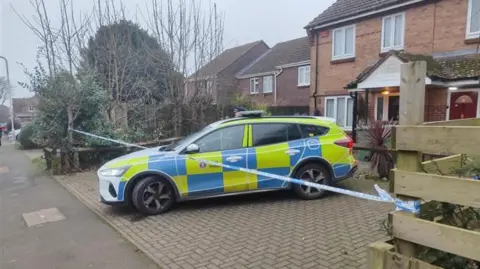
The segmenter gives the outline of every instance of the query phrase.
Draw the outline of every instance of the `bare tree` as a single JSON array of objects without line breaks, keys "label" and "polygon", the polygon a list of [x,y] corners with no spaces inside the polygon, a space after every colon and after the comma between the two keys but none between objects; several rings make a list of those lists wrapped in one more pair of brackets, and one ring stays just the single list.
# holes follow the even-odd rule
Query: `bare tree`
[{"label": "bare tree", "polygon": [[[205,79],[197,71],[215,58],[223,49],[223,18],[217,14],[215,5],[204,8],[199,0],[150,0],[146,5],[149,14],[144,17],[150,29],[155,35],[169,56],[174,67],[166,71],[167,83],[167,90],[164,97],[167,103],[173,106],[172,119],[174,123],[174,135],[181,135],[182,121],[185,117],[182,109],[187,100],[190,108],[200,106],[200,113],[203,113],[202,104],[211,104],[212,100],[211,95],[204,86],[204,91],[200,91],[201,86],[208,85],[213,88],[216,83],[215,78],[209,78],[209,82],[204,83]],[[201,116],[195,114],[194,118],[202,118]],[[187,77],[191,83],[187,84]],[[190,95],[186,98],[187,91]]]},{"label": "bare tree", "polygon": [[0,77],[0,105],[3,105],[7,98],[8,94],[9,94],[11,85],[9,84],[7,79],[4,77]]}]

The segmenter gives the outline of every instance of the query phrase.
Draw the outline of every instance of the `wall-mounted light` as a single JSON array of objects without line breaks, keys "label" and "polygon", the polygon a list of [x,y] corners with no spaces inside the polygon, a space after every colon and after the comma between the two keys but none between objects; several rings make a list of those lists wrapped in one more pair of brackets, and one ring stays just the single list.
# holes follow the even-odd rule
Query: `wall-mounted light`
[{"label": "wall-mounted light", "polygon": [[381,94],[384,95],[389,95],[390,92],[388,90],[384,90],[384,92],[383,90]]},{"label": "wall-mounted light", "polygon": [[449,87],[448,89],[451,91],[459,90],[458,89],[458,87]]}]

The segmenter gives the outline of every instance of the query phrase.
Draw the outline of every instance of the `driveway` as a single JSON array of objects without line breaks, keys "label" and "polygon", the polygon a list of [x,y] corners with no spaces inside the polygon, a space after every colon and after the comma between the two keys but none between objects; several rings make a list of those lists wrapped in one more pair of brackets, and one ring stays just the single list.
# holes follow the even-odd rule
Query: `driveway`
[{"label": "driveway", "polygon": [[[180,204],[164,215],[145,218],[125,209],[111,208],[100,203],[95,175],[91,173],[84,173],[73,176],[57,177],[58,181],[120,232],[140,249],[164,268],[293,268],[363,268],[366,263],[366,246],[375,241],[388,239],[380,224],[392,209],[392,205],[362,200],[341,195],[331,195],[323,199],[314,201],[302,201],[285,192],[276,192],[189,202]],[[372,181],[351,180],[347,185],[372,190]]]}]

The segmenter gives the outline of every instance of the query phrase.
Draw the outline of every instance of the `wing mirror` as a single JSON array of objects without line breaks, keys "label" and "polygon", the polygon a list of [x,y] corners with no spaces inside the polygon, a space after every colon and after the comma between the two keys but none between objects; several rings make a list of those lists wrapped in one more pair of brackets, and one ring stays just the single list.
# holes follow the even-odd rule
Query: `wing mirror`
[{"label": "wing mirror", "polygon": [[186,148],[185,153],[189,154],[198,153],[200,150],[199,146],[196,144],[191,144]]}]

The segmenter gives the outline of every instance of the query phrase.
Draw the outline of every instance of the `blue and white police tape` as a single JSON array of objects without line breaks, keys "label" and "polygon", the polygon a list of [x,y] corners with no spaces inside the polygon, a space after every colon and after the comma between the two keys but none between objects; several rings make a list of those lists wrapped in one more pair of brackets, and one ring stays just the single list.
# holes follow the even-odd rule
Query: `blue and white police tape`
[{"label": "blue and white police tape", "polygon": [[140,148],[144,149],[148,148],[143,146],[142,146],[125,142],[124,141],[116,140],[104,137],[89,133],[74,129],[70,128],[73,132],[75,132],[89,136],[100,139],[105,140],[116,143],[121,144],[123,144],[127,146]]},{"label": "blue and white police tape", "polygon": [[406,202],[399,199],[393,198],[389,193],[382,189],[376,184],[374,186],[378,194],[378,196],[363,193],[330,186],[311,182],[294,178],[264,172],[252,169],[245,168],[228,165],[207,160],[200,159],[192,157],[188,157],[189,159],[208,164],[215,166],[218,166],[230,169],[244,172],[258,175],[266,177],[285,181],[296,184],[313,187],[319,189],[323,189],[332,192],[343,194],[350,196],[373,201],[392,203],[396,205],[396,210],[409,211],[407,212],[418,213],[420,209],[420,201],[412,201]]},{"label": "blue and white police tape", "polygon": [[[420,209],[420,201],[412,201],[406,202],[392,197],[389,193],[382,189],[377,184],[373,185],[379,196],[372,195],[343,189],[297,179],[264,172],[256,170],[238,167],[200,159],[192,157],[188,157],[190,159],[208,164],[245,172],[255,174],[269,178],[272,178],[306,186],[308,186],[329,191],[363,199],[374,201],[391,203],[395,204],[397,210],[407,211],[409,212],[418,213]],[[142,146],[100,136],[74,129],[69,129],[75,132],[96,138],[132,147],[146,149],[147,147]]]}]

